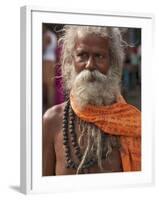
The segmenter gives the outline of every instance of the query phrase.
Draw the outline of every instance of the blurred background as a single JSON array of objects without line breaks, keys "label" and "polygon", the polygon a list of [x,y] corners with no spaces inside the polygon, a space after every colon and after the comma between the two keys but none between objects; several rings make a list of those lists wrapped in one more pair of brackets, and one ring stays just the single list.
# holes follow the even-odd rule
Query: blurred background
[{"label": "blurred background", "polygon": [[[44,23],[42,29],[43,27],[43,46],[42,50],[43,58],[43,93],[42,91],[43,97],[43,113],[49,108],[55,105],[62,103],[64,100],[64,95],[62,83],[61,71],[60,60],[61,46],[58,45],[58,40],[62,33],[61,31],[64,25],[62,24],[48,24]],[[121,84],[122,94],[127,102],[135,106],[141,110],[141,29],[135,28],[120,28],[123,35],[123,39],[128,43],[128,47],[125,50],[125,58],[123,66],[122,80]]]}]

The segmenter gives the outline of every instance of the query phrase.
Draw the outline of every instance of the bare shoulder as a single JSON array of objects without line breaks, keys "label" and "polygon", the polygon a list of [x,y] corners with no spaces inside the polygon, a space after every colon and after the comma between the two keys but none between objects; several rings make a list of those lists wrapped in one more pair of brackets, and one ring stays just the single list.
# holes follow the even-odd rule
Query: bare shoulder
[{"label": "bare shoulder", "polygon": [[58,118],[61,118],[62,117],[65,103],[61,103],[63,104],[56,105],[50,108],[44,113],[43,117],[44,121],[50,121],[54,120]]},{"label": "bare shoulder", "polygon": [[64,109],[65,103],[61,103],[63,104],[56,105],[50,108],[44,113],[43,118],[43,130],[44,134],[47,134],[47,136],[50,132],[50,134],[59,132],[62,126],[63,113]]}]

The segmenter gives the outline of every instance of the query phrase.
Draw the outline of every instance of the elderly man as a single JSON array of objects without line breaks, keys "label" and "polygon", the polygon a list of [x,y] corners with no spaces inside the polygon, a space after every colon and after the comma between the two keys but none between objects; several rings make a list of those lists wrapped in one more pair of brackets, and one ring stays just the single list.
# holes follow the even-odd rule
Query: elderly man
[{"label": "elderly man", "polygon": [[62,57],[62,73],[67,97],[65,102],[59,105],[53,107],[46,112],[43,117],[43,176],[56,175],[85,174],[90,173],[122,172],[129,171],[137,171],[141,170],[141,154],[140,150],[141,132],[141,112],[131,105],[126,103],[120,94],[120,86],[123,56],[123,41],[120,33],[119,28],[86,26],[64,26],[65,33],[61,40],[63,46]]}]

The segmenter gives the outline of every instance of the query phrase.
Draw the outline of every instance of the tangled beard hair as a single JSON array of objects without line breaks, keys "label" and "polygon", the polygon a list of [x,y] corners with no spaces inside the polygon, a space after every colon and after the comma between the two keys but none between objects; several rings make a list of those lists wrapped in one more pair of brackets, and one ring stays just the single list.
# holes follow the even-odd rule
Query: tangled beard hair
[{"label": "tangled beard hair", "polygon": [[[96,160],[99,168],[102,173],[104,170],[102,164],[102,158],[103,152],[105,153],[105,157],[108,162],[111,162],[110,158],[113,148],[120,148],[120,144],[119,139],[117,136],[113,136],[103,133],[102,132],[101,130],[94,125],[93,124],[82,121],[80,121],[80,131],[81,133],[78,140],[79,145],[82,150],[84,147],[84,151],[82,159],[77,169],[77,172],[75,173],[79,174],[80,170],[81,170],[83,165],[84,165],[85,161],[92,159],[92,158]],[[86,140],[86,147],[82,145],[82,139]],[[102,134],[106,134],[105,135],[105,139],[103,142],[102,138]]]},{"label": "tangled beard hair", "polygon": [[[107,75],[105,75],[96,70],[92,71],[86,70],[84,70],[77,75],[75,74],[76,72],[72,76],[72,80],[71,80],[73,84],[72,90],[72,94],[75,96],[77,101],[80,106],[84,108],[84,106],[88,104],[95,105],[107,105],[111,104],[115,101],[116,97],[120,91],[119,83],[119,79],[114,75],[110,67]],[[81,162],[80,163],[77,170],[77,174],[79,173],[86,160],[88,160],[92,158],[96,159],[99,167],[101,171],[103,171],[102,162],[102,153],[104,149],[106,153],[106,158],[108,159],[114,147],[119,146],[119,141],[117,137],[118,136],[105,135],[106,139],[103,145],[102,136],[102,131],[93,124],[82,121],[80,121],[80,134],[78,142],[79,142],[80,148],[82,148],[81,141],[83,137],[86,141],[86,145]]]},{"label": "tangled beard hair", "polygon": [[111,104],[115,101],[116,97],[120,92],[119,81],[118,77],[116,76],[110,68],[107,74],[108,75],[105,75],[101,73],[97,70],[92,71],[86,70],[84,70],[74,77],[72,76],[72,93],[76,98],[77,101],[80,106],[80,107],[84,107],[85,105],[89,104],[97,106],[103,105],[107,105]]}]

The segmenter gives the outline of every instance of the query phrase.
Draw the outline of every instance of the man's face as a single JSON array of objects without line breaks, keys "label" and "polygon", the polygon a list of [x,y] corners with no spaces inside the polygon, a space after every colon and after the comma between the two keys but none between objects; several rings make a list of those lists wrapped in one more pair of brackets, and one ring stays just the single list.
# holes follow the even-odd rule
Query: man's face
[{"label": "man's face", "polygon": [[109,67],[109,48],[108,39],[102,38],[98,36],[94,35],[88,35],[86,36],[78,35],[78,38],[75,46],[75,50],[73,58],[75,69],[77,73],[80,73],[81,71],[86,69],[91,71],[96,70],[97,70],[103,74],[106,75],[108,71]]}]

